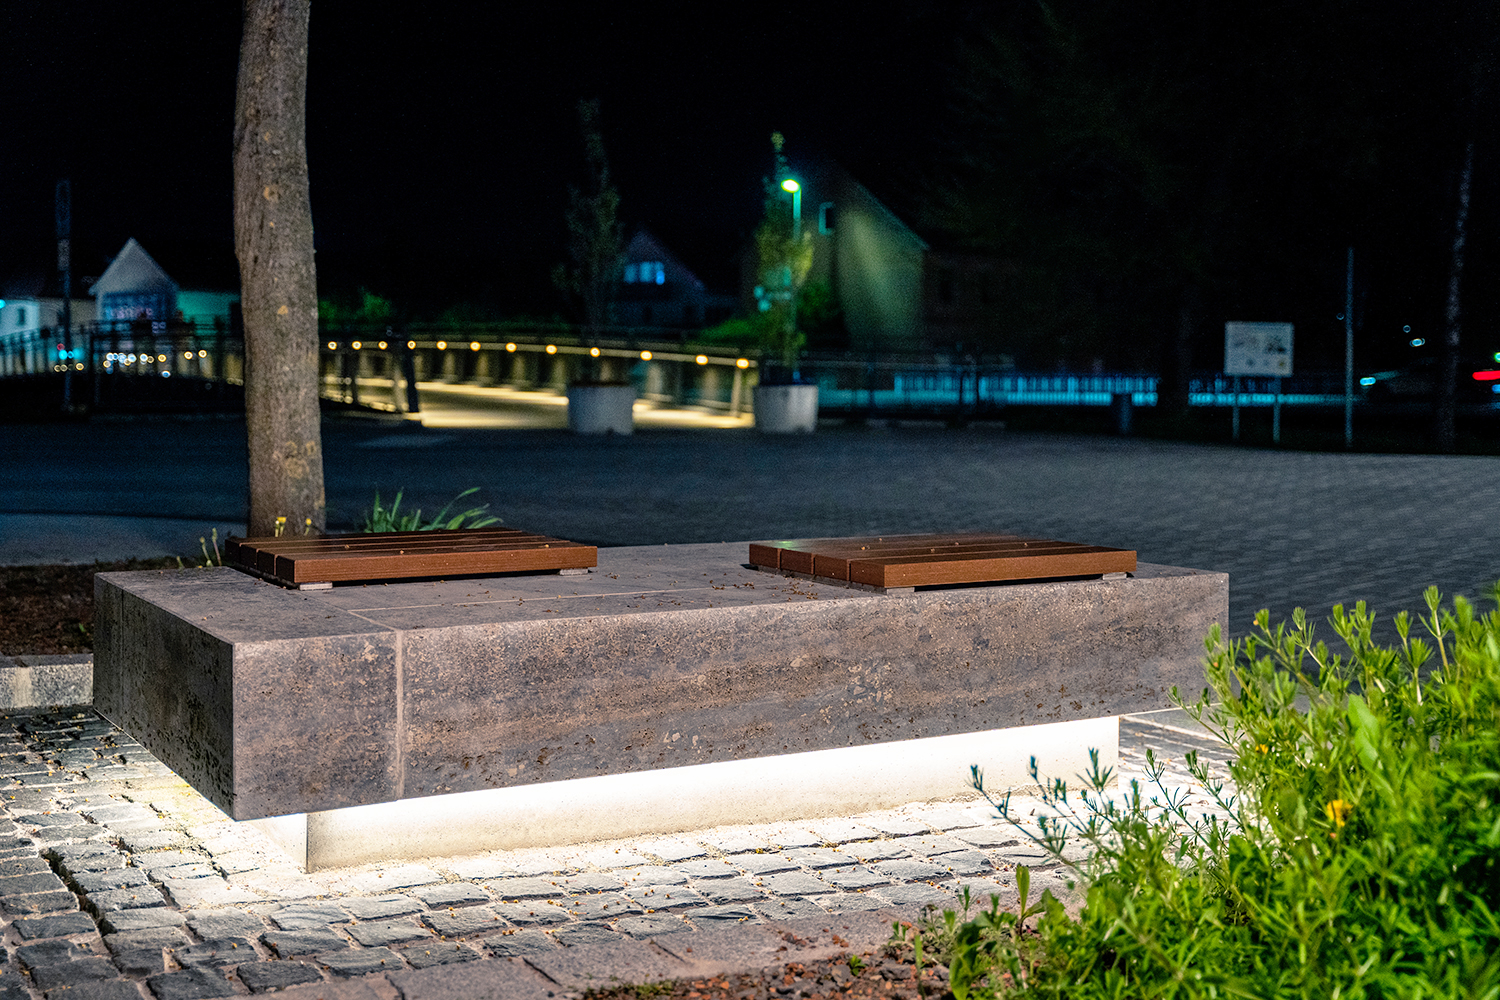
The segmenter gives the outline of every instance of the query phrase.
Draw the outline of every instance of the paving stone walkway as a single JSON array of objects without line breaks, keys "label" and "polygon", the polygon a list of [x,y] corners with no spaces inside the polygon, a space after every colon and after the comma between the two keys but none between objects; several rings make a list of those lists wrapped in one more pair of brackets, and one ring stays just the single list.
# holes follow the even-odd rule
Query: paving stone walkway
[{"label": "paving stone walkway", "polygon": [[[511,851],[304,873],[253,827],[232,822],[137,743],[87,708],[13,715],[0,722],[0,907],[4,923],[0,1000],[42,997],[52,1000],[188,1000],[281,990],[305,1000],[419,1000],[474,996],[535,999],[574,995],[617,976],[627,983],[763,966],[885,940],[893,918],[912,919],[926,905],[954,907],[960,890],[1013,902],[1015,865],[1034,866],[1033,890],[1067,894],[1070,871],[979,802],[918,804],[877,813],[799,823],[729,827],[574,847]],[[1189,748],[1222,765],[1224,750],[1170,712],[1122,719],[1121,775],[1141,776],[1148,746],[1177,761]],[[1211,805],[1178,763],[1167,776],[1199,810]],[[1042,803],[1017,798],[1014,814],[1033,824]]]}]

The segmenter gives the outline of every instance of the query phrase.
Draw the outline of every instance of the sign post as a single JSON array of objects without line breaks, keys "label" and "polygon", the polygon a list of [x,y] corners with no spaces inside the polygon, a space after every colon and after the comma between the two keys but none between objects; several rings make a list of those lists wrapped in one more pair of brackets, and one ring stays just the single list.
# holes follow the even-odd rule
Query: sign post
[{"label": "sign post", "polygon": [[1273,442],[1279,444],[1280,437],[1281,378],[1292,375],[1294,325],[1289,323],[1245,322],[1230,321],[1225,324],[1225,373],[1234,378],[1234,399],[1232,411],[1233,438],[1239,441],[1240,376],[1270,376],[1274,381],[1273,424]]},{"label": "sign post", "polygon": [[62,286],[62,303],[61,316],[64,370],[63,385],[63,407],[65,411],[71,410],[72,373],[74,369],[72,333],[71,328],[71,187],[69,178],[57,182],[55,193],[55,223],[57,246],[57,264]]}]

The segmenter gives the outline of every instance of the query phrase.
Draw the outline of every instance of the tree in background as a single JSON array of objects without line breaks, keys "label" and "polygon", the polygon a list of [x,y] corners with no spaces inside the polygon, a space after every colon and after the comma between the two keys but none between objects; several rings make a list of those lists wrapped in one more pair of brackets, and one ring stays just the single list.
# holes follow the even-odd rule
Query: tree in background
[{"label": "tree in background", "polygon": [[393,301],[362,286],[358,290],[358,304],[354,305],[342,298],[320,299],[318,305],[318,316],[324,327],[339,329],[351,327],[379,327],[390,323],[396,311]]},{"label": "tree in background", "polygon": [[786,159],[782,152],[784,137],[777,131],[771,136],[776,159],[774,176],[765,181],[765,200],[763,217],[754,234],[759,285],[756,291],[760,316],[757,325],[761,334],[763,352],[777,361],[788,372],[794,371],[807,337],[798,324],[799,297],[813,263],[813,243],[810,231],[798,232],[791,202],[780,185],[789,175]]},{"label": "tree in background", "polygon": [[1477,137],[1491,130],[1484,114],[1492,105],[1496,50],[1500,43],[1500,16],[1492,5],[1474,5],[1465,9],[1460,21],[1461,57],[1465,69],[1464,92],[1459,106],[1460,140],[1465,148],[1458,176],[1443,314],[1441,343],[1438,359],[1438,393],[1434,407],[1434,448],[1446,453],[1456,450],[1457,382],[1460,376],[1460,345],[1463,316],[1462,276],[1468,251],[1468,231]]},{"label": "tree in background", "polygon": [[234,133],[234,223],[245,333],[245,387],[249,467],[249,536],[274,535],[278,517],[321,531],[325,525],[325,500],[318,386],[318,309],[305,134],[305,105],[309,11],[309,0],[245,0]]},{"label": "tree in background", "polygon": [[612,303],[621,277],[623,253],[623,234],[619,216],[620,196],[611,178],[601,130],[599,99],[579,101],[578,112],[589,172],[587,189],[569,186],[569,205],[566,215],[569,264],[558,264],[554,270],[553,279],[558,288],[582,306],[586,343],[591,345],[611,322]]},{"label": "tree in background", "polygon": [[1367,224],[1374,177],[1391,137],[1379,134],[1374,102],[1384,96],[1370,42],[1334,2],[1246,10],[1168,0],[1146,19],[1126,0],[1056,1],[994,8],[981,19],[955,63],[946,149],[931,186],[926,224],[963,249],[1002,258],[1007,278],[992,304],[1003,340],[993,346],[1036,366],[1152,368],[1162,373],[1161,405],[1185,408],[1192,363],[1215,368],[1225,313],[1280,314],[1322,268],[1333,275],[1353,226]]}]

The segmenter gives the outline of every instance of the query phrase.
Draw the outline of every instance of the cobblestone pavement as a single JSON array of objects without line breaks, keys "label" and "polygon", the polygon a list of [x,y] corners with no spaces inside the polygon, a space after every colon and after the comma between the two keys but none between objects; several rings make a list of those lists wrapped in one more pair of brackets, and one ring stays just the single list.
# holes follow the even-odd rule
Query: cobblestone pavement
[{"label": "cobblestone pavement", "polygon": [[[674,978],[718,961],[720,966],[773,964],[790,947],[768,933],[813,947],[782,928],[863,927],[867,940],[887,933],[892,916],[913,916],[926,904],[953,906],[960,889],[1013,902],[1015,864],[1034,866],[1033,890],[1066,894],[1069,871],[979,802],[916,805],[853,817],[684,832],[675,836],[303,872],[254,828],[232,822],[131,739],[90,710],[13,715],[0,723],[0,905],[4,922],[0,998],[192,1000],[290,988],[292,996],[339,998],[545,997],[574,994],[609,977]],[[1139,777],[1148,745],[1175,759],[1192,747],[1222,763],[1223,749],[1168,714],[1122,720],[1121,776]],[[1176,764],[1166,780],[1187,790],[1196,809],[1210,804]],[[1013,812],[1029,825],[1044,807],[1035,799],[1015,799]]]},{"label": "cobblestone pavement", "polygon": [[[1270,607],[1275,622],[1304,606],[1324,638],[1332,638],[1325,620],[1333,603],[1367,600],[1385,619],[1400,609],[1418,610],[1425,585],[1482,599],[1500,573],[1500,457],[1302,453],[1115,438],[1013,433],[984,424],[965,429],[824,426],[814,435],[776,439],[746,431],[644,432],[622,439],[587,439],[551,431],[429,430],[329,423],[324,436],[330,515],[335,523],[355,524],[378,488],[387,499],[404,487],[406,506],[434,510],[472,485],[511,526],[600,544],[627,545],[922,531],[1006,530],[1135,549],[1143,561],[1229,572],[1232,635],[1246,634],[1255,610]],[[129,531],[144,535],[145,518],[168,516],[197,519],[189,529],[171,523],[179,551],[196,552],[202,522],[242,523],[246,488],[242,423],[139,423],[38,427],[0,440],[0,511],[31,518],[0,521],[0,562],[26,533],[86,534],[102,530],[68,515],[136,515]]]}]

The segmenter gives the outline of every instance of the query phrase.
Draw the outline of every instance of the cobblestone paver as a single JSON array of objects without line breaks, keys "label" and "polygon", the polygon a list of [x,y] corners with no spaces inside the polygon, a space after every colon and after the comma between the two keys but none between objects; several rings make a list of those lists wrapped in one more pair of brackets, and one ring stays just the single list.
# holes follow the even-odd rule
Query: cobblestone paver
[{"label": "cobblestone paver", "polygon": [[[1007,530],[1138,550],[1141,560],[1230,573],[1230,633],[1246,634],[1254,611],[1267,606],[1277,622],[1304,606],[1326,639],[1329,607],[1366,599],[1383,617],[1420,607],[1425,585],[1481,599],[1500,574],[1500,537],[1492,512],[1500,506],[1500,457],[1303,453],[1132,439],[1016,433],[985,424],[961,430],[914,427],[821,427],[817,434],[782,438],[743,432],[645,432],[614,441],[547,431],[417,430],[393,439],[390,428],[331,423],[324,428],[330,520],[353,525],[377,488],[389,494],[404,484],[410,503],[440,505],[460,491],[478,485],[507,524],[606,546],[923,531]],[[77,514],[173,512],[238,520],[245,498],[243,424],[144,423],[41,426],[0,441],[0,465],[12,473],[0,486],[0,511],[54,511],[55,544],[108,529],[104,524],[80,529]],[[0,515],[0,556],[39,548],[22,542],[42,528],[35,517]],[[152,454],[122,475],[119,455]],[[183,548],[208,529],[195,526],[175,544]]]},{"label": "cobblestone paver", "polygon": [[[864,816],[686,832],[670,837],[365,866],[304,874],[255,829],[231,821],[124,734],[89,710],[14,715],[0,721],[0,903],[4,922],[0,1000],[34,997],[193,1000],[322,984],[312,996],[396,996],[388,976],[457,963],[523,961],[532,972],[549,968],[546,957],[718,928],[928,904],[953,906],[961,890],[1013,898],[1015,864],[1033,866],[1035,887],[1065,894],[1070,871],[979,803],[920,804]],[[1147,744],[1172,757],[1190,748],[1213,757],[1212,745],[1190,731],[1126,720],[1121,774],[1138,777]],[[1041,803],[1017,798],[1015,815],[1030,823]],[[1184,772],[1173,771],[1173,783],[1191,785]]]}]

